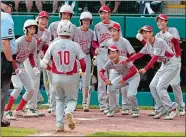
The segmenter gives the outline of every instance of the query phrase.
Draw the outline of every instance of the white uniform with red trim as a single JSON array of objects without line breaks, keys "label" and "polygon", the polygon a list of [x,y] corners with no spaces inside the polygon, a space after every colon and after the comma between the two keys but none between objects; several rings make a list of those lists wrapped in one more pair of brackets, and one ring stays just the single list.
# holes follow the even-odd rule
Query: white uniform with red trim
[{"label": "white uniform with red trim", "polygon": [[[122,37],[120,37],[118,41],[113,41],[113,39],[109,39],[107,43],[108,46],[112,45],[116,45],[118,48],[120,52],[120,56],[124,56],[126,57],[131,54],[134,53],[135,53],[135,51],[132,46],[128,40]],[[128,88],[124,87],[121,89],[122,93],[122,108],[123,110],[127,110],[130,109],[130,105],[129,101],[127,97],[127,89]],[[111,81],[117,77],[118,76],[118,72],[113,69],[109,71],[109,78]],[[110,101],[110,98],[114,98],[111,96],[110,95],[112,94],[109,94],[109,102],[110,105],[108,106],[117,105],[115,104],[114,104],[115,102],[112,103],[112,101]],[[117,104],[118,108],[120,106],[119,103],[119,92],[116,93],[118,93],[117,95],[117,99],[116,99]]]},{"label": "white uniform with red trim", "polygon": [[85,93],[85,88],[89,88],[90,84],[91,72],[91,66],[92,62],[91,64],[90,50],[93,38],[93,32],[90,28],[88,31],[84,31],[79,27],[77,27],[74,34],[74,41],[78,43],[81,47],[81,48],[85,54],[86,55],[85,59],[86,65],[86,71],[84,76],[82,76],[83,80],[83,102],[84,104],[88,102],[86,102]]},{"label": "white uniform with red trim", "polygon": [[[93,40],[98,42],[99,46],[99,55],[97,55],[96,59],[98,74],[99,72],[107,61],[108,60],[107,53],[107,42],[111,37],[110,32],[108,28],[111,24],[115,23],[117,23],[111,20],[110,19],[110,24],[105,24],[101,22],[95,25],[94,30],[94,38]],[[106,89],[106,87],[103,80],[98,76],[98,98],[100,109],[104,109],[108,107],[107,99],[108,97]]]},{"label": "white uniform with red trim", "polygon": [[[63,127],[64,125],[64,119],[63,115],[65,110],[65,114],[69,113],[73,113],[76,107],[77,101],[79,80],[79,76],[77,68],[77,60],[82,60],[85,56],[79,44],[69,39],[63,39],[59,38],[59,39],[53,42],[50,46],[45,55],[43,59],[43,62],[49,63],[50,60],[52,60],[52,82],[54,90],[56,93],[56,123],[57,127]],[[66,109],[64,108],[65,106],[65,102],[67,103],[66,105]]]},{"label": "white uniform with red trim", "polygon": [[150,84],[150,87],[151,93],[156,103],[156,109],[159,111],[165,111],[169,112],[176,108],[177,106],[177,104],[176,103],[171,101],[167,91],[167,89],[171,82],[174,78],[179,70],[179,64],[177,61],[176,57],[175,57],[173,52],[171,49],[164,40],[157,38],[156,37],[153,45],[149,44],[151,43],[146,43],[146,44],[142,49],[140,52],[140,53],[145,54],[147,54],[153,57],[155,55],[159,57],[158,60],[158,62],[163,62],[162,66],[160,68],[155,75]]},{"label": "white uniform with red trim", "polygon": [[[175,100],[177,104],[178,104],[180,108],[184,109],[185,107],[185,103],[183,102],[183,98],[182,91],[180,85],[180,80],[181,82],[180,78],[181,64],[181,59],[180,54],[181,54],[179,42],[180,38],[178,31],[175,27],[169,27],[167,31],[163,34],[161,30],[160,32],[156,34],[156,37],[164,39],[175,54],[177,59],[177,61],[179,64],[179,70],[174,78],[170,84],[173,90],[175,96]],[[172,40],[173,38],[177,39],[178,43],[174,44]],[[180,49],[175,49],[178,47]]]},{"label": "white uniform with red trim", "polygon": [[20,94],[24,85],[24,87],[26,91],[24,95],[23,94],[23,98],[25,101],[29,101],[33,94],[34,94],[35,90],[34,86],[33,85],[32,80],[29,74],[25,69],[25,65],[24,67],[23,63],[32,53],[32,55],[36,52],[37,46],[37,42],[35,38],[32,38],[32,40],[28,42],[26,39],[26,36],[22,36],[17,39],[16,40],[16,59],[17,65],[20,70],[19,71],[19,75],[12,75],[12,80],[11,78],[14,88],[10,95],[16,99]]}]

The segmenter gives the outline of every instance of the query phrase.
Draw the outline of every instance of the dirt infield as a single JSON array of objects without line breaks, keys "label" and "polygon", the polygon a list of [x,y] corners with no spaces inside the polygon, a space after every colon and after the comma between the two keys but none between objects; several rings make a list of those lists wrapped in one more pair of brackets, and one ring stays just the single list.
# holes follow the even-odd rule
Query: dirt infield
[{"label": "dirt infield", "polygon": [[65,132],[56,134],[55,131],[55,117],[51,116],[45,111],[47,110],[40,110],[46,113],[46,117],[30,118],[19,118],[15,121],[11,121],[11,127],[31,128],[40,130],[40,133],[37,134],[37,136],[59,136],[81,136],[92,133],[96,132],[105,131],[119,131],[140,132],[152,132],[150,131],[159,132],[185,132],[185,117],[175,117],[175,119],[166,121],[162,119],[155,120],[150,117],[146,114],[150,111],[148,110],[141,110],[140,113],[140,117],[138,118],[132,118],[131,115],[121,115],[121,113],[117,113],[114,117],[107,117],[102,113],[95,109],[92,109],[91,112],[82,112],[82,110],[79,110],[75,111],[74,116],[76,123],[76,128],[73,130],[71,132],[66,123],[65,128]]}]

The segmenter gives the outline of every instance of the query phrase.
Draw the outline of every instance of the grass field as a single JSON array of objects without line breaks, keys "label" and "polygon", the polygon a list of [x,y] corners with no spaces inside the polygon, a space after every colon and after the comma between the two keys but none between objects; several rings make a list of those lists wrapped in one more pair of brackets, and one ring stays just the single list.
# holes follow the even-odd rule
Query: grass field
[{"label": "grass field", "polygon": [[31,129],[17,128],[6,127],[2,127],[1,130],[1,136],[26,136],[31,135],[35,133],[39,132],[39,130]]},{"label": "grass field", "polygon": [[171,133],[173,132],[99,132],[95,133],[87,135],[88,136],[101,136],[99,137],[108,136],[185,136],[185,133],[183,132]]}]

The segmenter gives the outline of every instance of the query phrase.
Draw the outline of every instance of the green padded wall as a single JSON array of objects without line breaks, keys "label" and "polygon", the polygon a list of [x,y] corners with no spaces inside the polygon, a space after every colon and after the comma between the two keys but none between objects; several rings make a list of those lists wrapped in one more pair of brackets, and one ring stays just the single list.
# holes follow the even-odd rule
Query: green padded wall
[{"label": "green padded wall", "polygon": [[23,28],[24,22],[28,19],[35,19],[35,16],[33,15],[13,15],[12,17],[14,21],[14,30],[15,28],[14,32],[15,30],[15,35],[18,36],[25,34],[23,32]]},{"label": "green padded wall", "polygon": [[[139,29],[140,28],[145,25],[149,25],[152,26],[155,33],[156,34],[159,30],[158,28],[154,17],[126,17],[126,24],[125,28],[126,30],[125,34],[126,33],[125,37],[131,37],[131,38],[135,37]],[[170,17],[168,23],[169,26],[172,27],[176,27],[178,30],[181,38],[186,38],[186,24],[185,20],[186,18],[180,17]]]}]

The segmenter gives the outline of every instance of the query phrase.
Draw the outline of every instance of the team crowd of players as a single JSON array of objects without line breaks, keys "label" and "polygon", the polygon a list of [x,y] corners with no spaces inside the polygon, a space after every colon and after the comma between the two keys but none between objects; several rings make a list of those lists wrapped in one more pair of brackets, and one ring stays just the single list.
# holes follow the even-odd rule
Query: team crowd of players
[{"label": "team crowd of players", "polygon": [[[69,5],[65,4],[60,8],[59,15],[61,20],[51,23],[47,29],[49,17],[48,12],[41,11],[35,20],[32,19],[26,20],[23,27],[24,35],[16,39],[16,50],[13,56],[13,66],[15,71],[12,75],[12,81],[14,88],[10,95],[9,100],[4,113],[5,117],[11,120],[15,120],[18,116],[27,117],[32,117],[45,116],[37,108],[37,97],[39,93],[40,76],[43,71],[46,90],[49,99],[50,107],[48,111],[56,117],[56,131],[64,131],[64,118],[67,118],[69,128],[73,130],[75,127],[75,123],[73,119],[73,114],[76,109],[80,75],[83,79],[83,101],[82,103],[84,112],[89,111],[89,106],[90,100],[89,89],[91,78],[91,73],[92,65],[97,65],[98,77],[98,98],[100,110],[108,117],[113,117],[115,113],[120,112],[119,96],[122,91],[122,115],[126,115],[130,114],[134,118],[139,117],[139,111],[138,102],[136,96],[140,80],[140,74],[146,73],[157,62],[161,62],[162,64],[149,85],[151,93],[155,102],[155,110],[149,114],[154,119],[158,119],[164,116],[163,120],[172,120],[176,115],[185,116],[185,103],[184,105],[180,83],[181,51],[179,41],[180,40],[178,32],[176,28],[167,26],[168,22],[168,18],[165,14],[161,14],[155,18],[160,32],[155,35],[151,26],[147,25],[140,27],[136,37],[141,42],[143,46],[140,52],[136,53],[129,41],[122,36],[120,24],[114,21],[110,20],[110,8],[107,6],[102,6],[99,10],[99,14],[101,19],[100,23],[96,24],[93,32],[89,27],[92,23],[92,14],[85,10],[80,16],[80,26],[77,27],[69,21],[73,15],[73,8]],[[143,68],[138,70],[132,62],[147,54],[151,56],[150,62]],[[14,112],[11,110],[15,101],[24,87],[26,91],[23,96],[18,106]],[[168,94],[167,89],[170,84],[172,86],[175,97],[175,102],[172,102]],[[91,54],[95,57],[93,62],[90,55]]]}]

